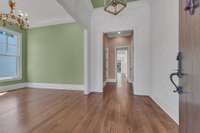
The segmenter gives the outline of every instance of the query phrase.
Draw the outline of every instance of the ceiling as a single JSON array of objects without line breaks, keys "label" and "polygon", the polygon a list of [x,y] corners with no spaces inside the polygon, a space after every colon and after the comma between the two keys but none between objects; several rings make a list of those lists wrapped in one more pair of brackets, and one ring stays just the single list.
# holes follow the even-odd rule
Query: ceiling
[{"label": "ceiling", "polygon": [[[103,7],[104,5],[104,0],[91,0],[93,7],[96,8]],[[126,0],[129,2],[135,1],[137,0]]]},{"label": "ceiling", "polygon": [[[56,0],[15,0],[17,8],[15,9],[24,11],[28,13],[30,17],[29,16],[31,27],[37,27],[41,26],[57,24],[67,22],[72,22],[74,21],[72,17],[58,4]],[[8,0],[0,0],[0,11],[8,11],[7,4]]]},{"label": "ceiling", "polygon": [[[16,10],[21,10],[26,12],[29,14],[29,18],[31,27],[39,27],[43,26],[59,24],[63,23],[67,23],[74,22],[74,19],[69,15],[68,10],[66,13],[66,10],[56,1],[60,1],[58,0],[15,0],[16,2]],[[6,12],[9,10],[8,5],[8,0],[0,0],[0,11]],[[92,3],[93,4],[90,3],[92,8],[92,4],[96,8],[98,7],[102,7],[104,3],[104,0],[91,0]],[[66,2],[73,3],[74,3],[74,0],[62,0]],[[77,8],[82,9],[83,7],[83,5],[81,5],[85,3],[83,3]],[[130,2],[136,0],[127,0]],[[76,12],[80,14],[81,10],[77,10],[80,12]],[[82,0],[84,1],[86,1],[86,0]]]},{"label": "ceiling", "polygon": [[104,34],[108,35],[106,36],[110,38],[119,37],[131,36],[133,33],[133,31],[131,30],[127,30],[129,31],[124,31],[114,32],[110,32]]}]

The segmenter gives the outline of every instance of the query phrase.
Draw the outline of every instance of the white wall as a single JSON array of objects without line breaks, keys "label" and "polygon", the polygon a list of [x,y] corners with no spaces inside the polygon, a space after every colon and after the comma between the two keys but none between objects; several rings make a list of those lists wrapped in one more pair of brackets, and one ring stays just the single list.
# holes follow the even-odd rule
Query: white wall
[{"label": "white wall", "polygon": [[151,87],[150,81],[151,67],[151,61],[150,36],[150,8],[149,3],[144,0],[140,0],[140,1],[129,3],[127,8],[120,14],[116,16],[111,15],[105,12],[104,12],[103,8],[96,9],[93,13],[92,20],[92,45],[91,50],[92,48],[91,59],[92,63],[91,74],[92,82],[91,91],[102,92],[103,86],[103,33],[106,32],[117,31],[130,30],[134,30],[134,86],[134,90],[136,95],[149,95]]},{"label": "white wall", "polygon": [[85,30],[84,32],[85,34],[85,40],[84,45],[85,43],[84,52],[84,73],[84,84],[85,88],[84,90],[85,94],[87,94],[89,93],[92,81],[90,75],[91,77],[91,64],[92,66],[91,59],[91,24],[93,9],[92,5],[90,0],[57,0],[57,1],[66,11],[68,13],[73,17],[75,21],[81,25]]},{"label": "white wall", "polygon": [[178,52],[179,32],[179,0],[153,0],[152,3],[151,36],[152,34],[152,90],[152,98],[171,116],[178,124],[178,115],[179,117],[178,110],[178,106],[179,108],[178,101],[178,95],[173,93],[173,89],[175,89],[170,82],[169,78],[169,74],[173,72],[177,67],[176,62],[176,56]]}]

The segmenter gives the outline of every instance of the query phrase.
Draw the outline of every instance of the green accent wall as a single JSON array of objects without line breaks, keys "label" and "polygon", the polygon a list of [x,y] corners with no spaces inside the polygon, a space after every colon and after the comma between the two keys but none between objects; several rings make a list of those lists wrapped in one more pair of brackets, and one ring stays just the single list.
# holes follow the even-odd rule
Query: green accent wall
[{"label": "green accent wall", "polygon": [[22,80],[11,81],[7,82],[0,82],[0,86],[12,85],[13,84],[19,83],[23,83],[27,81],[27,64],[26,66],[27,62],[27,52],[26,54],[27,50],[26,52],[27,46],[26,48],[27,44],[26,46],[27,42],[27,32],[26,30],[22,30],[16,26],[6,25],[8,26],[2,26],[2,24],[0,24],[0,27],[6,28],[10,30],[14,30],[13,31],[22,33]]},{"label": "green accent wall", "polygon": [[[104,0],[91,0],[93,7],[96,8],[103,7],[104,5]],[[135,1],[137,0],[126,0],[129,2]]]},{"label": "green accent wall", "polygon": [[43,27],[39,28],[35,28],[28,31],[27,56],[27,62],[28,82],[41,83],[69,84],[83,84],[84,70],[84,34],[83,30],[79,25],[75,23],[65,24]]}]

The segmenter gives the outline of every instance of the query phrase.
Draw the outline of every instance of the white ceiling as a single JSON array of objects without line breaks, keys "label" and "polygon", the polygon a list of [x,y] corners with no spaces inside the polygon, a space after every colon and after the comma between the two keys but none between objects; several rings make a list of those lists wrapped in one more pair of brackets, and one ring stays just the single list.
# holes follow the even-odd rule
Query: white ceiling
[{"label": "white ceiling", "polygon": [[73,17],[76,21],[78,23],[83,27],[86,29],[90,30],[91,26],[91,22],[93,11],[93,7],[91,1],[92,0],[56,0],[72,17],[73,15]]},{"label": "white ceiling", "polygon": [[[58,4],[56,0],[15,0],[17,5],[16,9],[19,10],[21,10],[26,12],[29,14],[29,18],[31,26],[32,27],[37,27],[49,25],[58,24],[68,22],[74,22],[74,20],[63,8],[63,7]],[[8,10],[7,5],[8,0],[0,0],[0,11],[6,11]]]}]

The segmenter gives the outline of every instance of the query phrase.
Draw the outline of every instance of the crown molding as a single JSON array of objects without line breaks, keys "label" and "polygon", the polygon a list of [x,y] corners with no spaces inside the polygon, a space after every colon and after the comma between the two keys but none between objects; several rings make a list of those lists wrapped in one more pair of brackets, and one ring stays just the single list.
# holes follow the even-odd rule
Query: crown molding
[{"label": "crown molding", "polygon": [[34,28],[42,27],[54,25],[68,23],[72,23],[76,21],[72,18],[56,18],[54,19],[40,21],[36,23],[32,23],[30,27],[31,29]]}]

